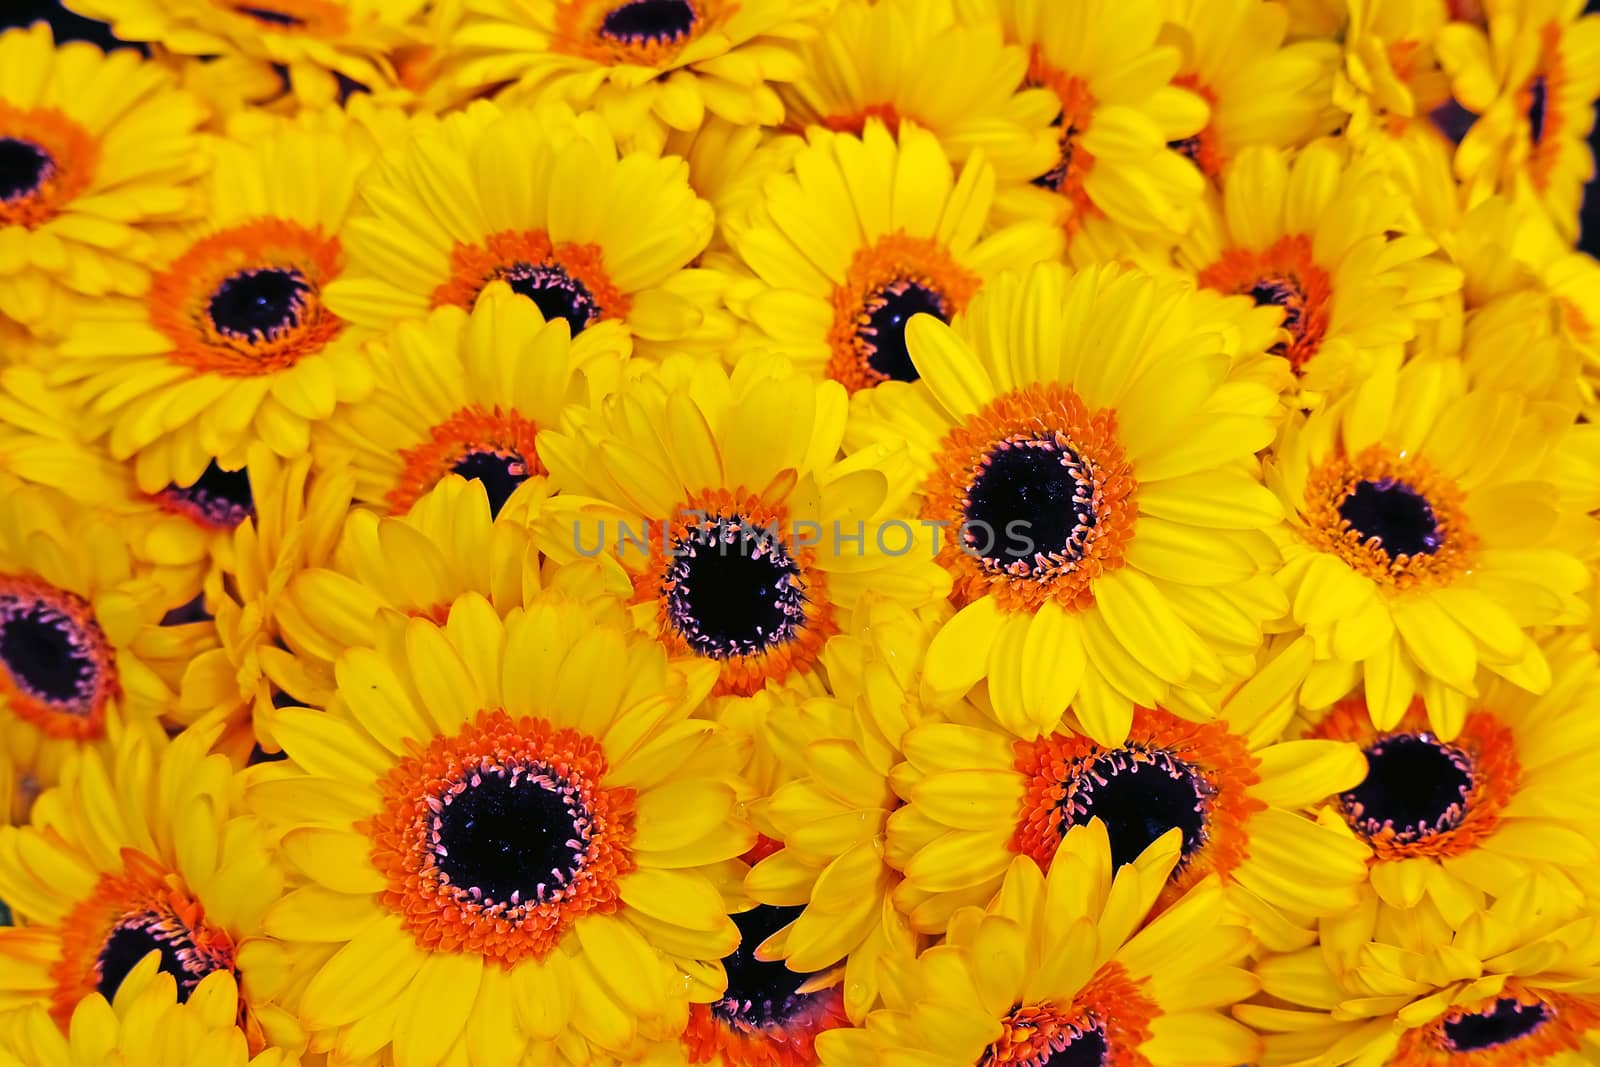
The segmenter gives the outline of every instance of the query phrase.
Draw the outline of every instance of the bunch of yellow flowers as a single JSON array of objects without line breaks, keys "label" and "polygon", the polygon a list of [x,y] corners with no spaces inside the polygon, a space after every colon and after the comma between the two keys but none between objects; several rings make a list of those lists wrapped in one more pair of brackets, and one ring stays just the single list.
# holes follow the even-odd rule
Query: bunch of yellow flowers
[{"label": "bunch of yellow flowers", "polygon": [[0,34],[0,1067],[1572,1067],[1600,1064],[1600,268],[1576,248],[1600,75],[1600,19],[1576,0],[65,0],[120,45],[59,40],[47,21]]}]

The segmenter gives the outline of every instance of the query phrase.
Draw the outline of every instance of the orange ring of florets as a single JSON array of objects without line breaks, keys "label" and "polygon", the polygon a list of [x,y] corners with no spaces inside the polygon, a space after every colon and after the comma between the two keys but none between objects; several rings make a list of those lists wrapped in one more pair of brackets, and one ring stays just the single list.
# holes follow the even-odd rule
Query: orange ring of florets
[{"label": "orange ring of florets", "polygon": [[605,66],[628,65],[656,68],[670,67],[687,44],[697,38],[705,29],[709,15],[704,9],[707,0],[685,0],[694,15],[689,33],[673,39],[630,42],[607,37],[602,31],[603,20],[614,10],[627,6],[624,0],[562,0],[556,11],[550,45],[553,52],[580,57]]},{"label": "orange ring of florets", "polygon": [[[1550,21],[1540,29],[1540,56],[1537,68],[1526,84],[1519,89],[1516,99],[1519,113],[1530,118],[1530,149],[1529,168],[1532,185],[1542,193],[1548,189],[1551,178],[1559,163],[1562,151],[1560,134],[1568,119],[1561,105],[1561,94],[1567,78],[1562,50],[1562,28],[1559,22]],[[1544,112],[1538,141],[1532,141],[1531,116],[1534,83],[1540,77],[1544,81]]]},{"label": "orange ring of florets", "polygon": [[1017,1007],[1002,1021],[1003,1035],[986,1049],[976,1067],[1043,1067],[1054,1052],[1061,1052],[1073,1033],[1103,1027],[1106,1050],[1105,1067],[1149,1067],[1150,1061],[1137,1050],[1152,1036],[1152,1024],[1161,1011],[1140,982],[1131,978],[1120,963],[1106,962],[1064,1009],[1048,1002]]},{"label": "orange ring of florets", "polygon": [[[1268,283],[1283,284],[1290,295],[1287,303],[1278,305],[1285,310],[1284,328],[1291,340],[1277,343],[1269,351],[1286,357],[1295,371],[1299,371],[1319,351],[1328,329],[1332,288],[1331,276],[1315,260],[1311,239],[1302,233],[1282,236],[1268,248],[1259,250],[1234,247],[1224,250],[1219,259],[1198,273],[1198,285],[1227,294],[1251,295],[1256,286]],[[1299,316],[1292,329],[1287,325],[1291,311]]]},{"label": "orange ring of florets", "polygon": [[596,308],[591,322],[625,319],[631,305],[631,299],[612,283],[605,269],[604,250],[597,244],[553,243],[545,230],[507,231],[490,234],[479,244],[456,243],[450,254],[450,279],[433,290],[431,307],[456,306],[470,310],[485,287],[494,281],[503,279],[518,266],[552,268],[560,270],[586,290]]},{"label": "orange ring of florets", "polygon": [[689,1019],[681,1038],[687,1062],[696,1064],[716,1061],[729,1067],[810,1067],[818,1062],[814,1047],[818,1034],[849,1025],[840,988],[835,986],[814,994],[802,1012],[782,1025],[753,1026],[741,1020],[728,1021],[718,1018],[707,1004],[690,1004]]},{"label": "orange ring of florets", "polygon": [[1056,94],[1062,110],[1059,139],[1060,161],[1047,173],[1034,181],[1064,197],[1071,206],[1062,223],[1070,235],[1078,232],[1085,218],[1099,217],[1102,213],[1089,197],[1085,187],[1086,178],[1093,167],[1096,158],[1083,148],[1079,139],[1091,126],[1096,100],[1085,81],[1058,69],[1045,60],[1039,46],[1035,45],[1031,50],[1026,84],[1048,88]]},{"label": "orange ring of florets", "polygon": [[[1309,474],[1304,491],[1303,525],[1298,529],[1303,539],[1315,549],[1336,555],[1356,572],[1392,590],[1444,585],[1471,569],[1479,541],[1467,523],[1462,494],[1454,483],[1417,456],[1396,457],[1381,447],[1372,445],[1352,460],[1337,452]],[[1437,552],[1391,557],[1376,538],[1365,538],[1339,513],[1340,506],[1360,482],[1389,480],[1401,483],[1428,502],[1441,540]]]},{"label": "orange ring of florets", "polygon": [[[514,719],[502,709],[483,710],[456,735],[434,738],[425,746],[411,741],[411,751],[378,784],[382,813],[356,826],[372,840],[371,863],[389,884],[378,896],[425,952],[474,952],[507,968],[526,959],[544,960],[575,920],[590,914],[611,914],[621,907],[617,881],[637,866],[629,850],[635,833],[634,789],[603,786],[608,764],[601,743],[572,728],[557,729],[548,720],[526,716]],[[590,839],[572,878],[541,902],[486,902],[467,887],[451,885],[438,869],[432,839],[433,817],[443,807],[442,796],[487,767],[545,767],[570,785],[589,819]]]},{"label": "orange ring of florets", "polygon": [[348,32],[349,24],[346,11],[337,4],[321,0],[214,0],[219,7],[248,20],[260,32],[304,34],[321,38],[337,36]]},{"label": "orange ring of florets", "polygon": [[[213,233],[197,241],[152,280],[149,302],[150,323],[175,346],[166,354],[170,362],[198,371],[233,377],[255,377],[288,369],[305,357],[321,350],[343,330],[343,323],[320,300],[320,289],[340,274],[344,260],[338,238],[284,219],[262,218]],[[274,329],[260,339],[224,332],[212,319],[209,302],[226,280],[245,272],[274,270],[294,273],[305,284],[304,304],[291,325]]]},{"label": "orange ring of florets", "polygon": [[[821,118],[820,123],[829,131],[862,136],[869,119],[877,119],[882,122],[891,134],[897,134],[902,117],[893,101],[867,105],[852,113],[828,115]],[[797,133],[804,133],[805,124],[792,120],[788,127]]]},{"label": "orange ring of florets", "polygon": [[880,296],[887,286],[907,282],[920,286],[936,296],[944,307],[946,321],[963,311],[982,283],[978,276],[955,261],[946,248],[930,238],[909,236],[902,231],[884,236],[855,252],[843,283],[835,286],[831,298],[833,321],[827,338],[832,352],[826,373],[852,392],[889,380],[889,376],[872,367],[869,360],[873,346],[860,335],[863,328],[870,325],[869,303]]},{"label": "orange ring of florets", "polygon": [[1133,761],[1148,762],[1152,753],[1160,753],[1182,762],[1205,780],[1212,790],[1202,814],[1206,837],[1200,849],[1185,858],[1161,896],[1162,906],[1213,871],[1225,882],[1249,854],[1248,820],[1267,806],[1248,792],[1259,780],[1259,760],[1250,752],[1247,742],[1220,722],[1194,723],[1160,709],[1137,708],[1125,743],[1116,750],[1108,750],[1084,735],[1056,733],[1013,744],[1015,770],[1025,781],[1018,822],[1008,846],[1014,852],[1029,856],[1047,871],[1066,831],[1061,810],[1076,791],[1077,781],[1099,757],[1114,751],[1125,751]]},{"label": "orange ring of florets", "polygon": [[0,574],[0,601],[14,598],[20,602],[31,600],[66,617],[73,626],[83,652],[94,660],[97,670],[93,693],[82,713],[64,710],[56,704],[25,692],[4,662],[0,659],[0,705],[52,737],[79,740],[98,738],[104,735],[107,704],[120,694],[114,651],[95,618],[92,605],[84,598],[35,578]]},{"label": "orange ring of florets", "polygon": [[39,183],[34,189],[10,200],[0,200],[0,226],[17,225],[34,228],[54,218],[63,206],[81,194],[88,185],[99,160],[99,146],[96,140],[77,123],[61,112],[50,108],[22,109],[0,100],[0,136],[32,144],[49,158]]},{"label": "orange ring of florets", "polygon": [[[1600,1024],[1600,998],[1534,990],[1518,978],[1508,978],[1500,993],[1480,1000],[1474,1012],[1460,1004],[1423,1027],[1408,1029],[1401,1037],[1394,1062],[1412,1067],[1526,1067],[1547,1062],[1563,1052],[1580,1052],[1585,1034]],[[1524,1036],[1497,1046],[1468,1051],[1452,1049],[1443,1024],[1469,1014],[1492,1009],[1501,999],[1513,999],[1524,1005],[1540,1004],[1549,1013],[1544,1023]]]},{"label": "orange ring of florets", "polygon": [[544,476],[547,472],[539,457],[536,446],[538,427],[534,422],[515,411],[503,410],[498,404],[487,410],[478,404],[458,409],[443,421],[430,428],[425,441],[399,452],[402,467],[398,482],[385,497],[391,514],[403,515],[464,457],[473,452],[513,451],[523,459],[527,477]]},{"label": "orange ring of florets", "polygon": [[[1196,134],[1170,146],[1189,159],[1206,177],[1215,178],[1219,176],[1226,162],[1218,142],[1213,118]],[[1214,117],[1217,101],[1215,91],[1203,84],[1197,74],[1184,74],[1174,78],[1172,84],[1189,90],[1204,99]]]},{"label": "orange ring of florets", "polygon": [[[1398,841],[1395,829],[1387,827],[1377,835],[1363,834],[1357,825],[1357,815],[1341,807],[1346,819],[1374,849],[1373,864],[1425,857],[1439,859],[1471,852],[1498,829],[1503,810],[1522,784],[1514,734],[1489,710],[1477,710],[1468,715],[1460,733],[1451,742],[1438,742],[1461,750],[1470,759],[1472,786],[1464,805],[1462,823],[1450,829],[1425,834],[1419,841]],[[1310,732],[1311,737],[1353,742],[1364,750],[1384,738],[1406,734],[1433,735],[1422,700],[1414,700],[1399,724],[1393,730],[1379,731],[1372,726],[1364,698],[1352,697],[1335,704]]]},{"label": "orange ring of florets", "polygon": [[767,647],[756,653],[717,658],[721,670],[713,694],[748,696],[760,691],[769,679],[781,682],[792,672],[810,673],[827,639],[839,632],[825,574],[817,568],[814,549],[795,545],[795,530],[788,528],[789,514],[782,506],[766,504],[757,496],[739,488],[710,490],[689,495],[670,524],[648,519],[643,525],[647,532],[649,557],[642,570],[634,575],[632,604],[657,603],[658,635],[670,654],[676,657],[701,656],[678,630],[671,616],[670,595],[675,586],[667,574],[675,560],[665,548],[703,533],[716,517],[740,517],[742,526],[751,530],[753,538],[776,531],[776,541],[796,566],[806,610],[787,643]]},{"label": "orange ring of florets", "polygon": [[[1074,390],[1056,383],[1039,383],[1001,395],[946,433],[924,489],[923,519],[947,523],[937,558],[954,577],[953,600],[963,605],[992,594],[1004,610],[1032,612],[1049,598],[1068,611],[1082,611],[1094,606],[1093,581],[1105,572],[1123,566],[1125,546],[1134,532],[1136,482],[1116,434],[1116,413],[1109,408],[1091,412]],[[1080,559],[1038,563],[1040,574],[1012,573],[997,563],[970,553],[956,534],[967,520],[968,494],[992,452],[1004,442],[1049,435],[1061,446],[1070,449],[1091,472],[1096,525],[1086,538]]]},{"label": "orange ring of florets", "polygon": [[[51,967],[51,1015],[64,1028],[82,999],[98,991],[100,957],[111,934],[123,923],[136,916],[158,916],[162,929],[181,934],[192,946],[184,951],[206,973],[235,969],[235,943],[228,933],[206,921],[203,907],[184,885],[180,877],[146,855],[128,848],[122,849],[123,873],[103,872],[91,894],[76,905],[61,923],[60,958]],[[259,1030],[246,1023],[247,1012],[241,999],[238,1019],[250,1032]]]}]

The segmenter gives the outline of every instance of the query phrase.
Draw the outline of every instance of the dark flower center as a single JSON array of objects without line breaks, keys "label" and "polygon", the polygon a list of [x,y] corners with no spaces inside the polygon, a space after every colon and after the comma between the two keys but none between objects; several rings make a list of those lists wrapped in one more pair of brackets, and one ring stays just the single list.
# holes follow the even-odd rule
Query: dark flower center
[{"label": "dark flower center", "polygon": [[1195,767],[1163,750],[1131,745],[1105,752],[1075,771],[1061,801],[1061,829],[1063,834],[1072,826],[1084,825],[1098,817],[1107,827],[1114,866],[1118,868],[1137,859],[1148,846],[1174,827],[1181,828],[1183,858],[1191,856],[1207,840],[1207,818],[1216,789]]},{"label": "dark flower center", "polygon": [[1051,1052],[1039,1062],[1038,1067],[1106,1067],[1109,1048],[1103,1024],[1097,1023],[1086,1029],[1065,1028],[1054,1035],[1050,1043]]},{"label": "dark flower center", "polygon": [[102,668],[93,650],[104,641],[96,626],[91,633],[69,614],[44,600],[24,595],[0,594],[0,659],[21,691],[64,712],[84,716],[91,714]]},{"label": "dark flower center", "polygon": [[1464,1014],[1444,1020],[1442,1027],[1445,1037],[1454,1051],[1465,1052],[1491,1048],[1511,1043],[1536,1031],[1551,1018],[1552,1013],[1543,1003],[1525,1004],[1514,998],[1500,998],[1489,1011]]},{"label": "dark flower center", "polygon": [[176,979],[178,1002],[185,1002],[205,976],[230,964],[197,948],[188,927],[173,914],[155,911],[145,911],[126,916],[114,927],[99,953],[97,991],[108,1000],[112,1000],[124,979],[151,951],[159,952],[160,970]]},{"label": "dark flower center", "polygon": [[747,523],[738,515],[714,517],[671,543],[672,560],[666,571],[664,588],[671,624],[699,654],[720,659],[751,654],[788,642],[805,619],[806,600],[799,567],[771,531]]},{"label": "dark flower center", "polygon": [[1459,827],[1465,818],[1474,782],[1472,758],[1460,748],[1442,742],[1427,733],[1403,733],[1386,736],[1365,749],[1368,771],[1363,782],[1340,796],[1348,820],[1357,831],[1371,838],[1390,830],[1403,843]]},{"label": "dark flower center", "polygon": [[1284,309],[1283,328],[1297,335],[1300,331],[1304,308],[1304,295],[1298,282],[1289,277],[1269,276],[1258,280],[1248,293],[1258,306],[1276,306]]},{"label": "dark flower center", "polygon": [[1033,179],[1031,184],[1057,193],[1065,183],[1074,157],[1075,139],[1079,132],[1076,126],[1065,124],[1065,114],[1060,112],[1051,124],[1062,129],[1059,138],[1060,155],[1057,163],[1046,173]]},{"label": "dark flower center", "polygon": [[926,313],[948,323],[947,303],[939,293],[917,282],[901,279],[884,286],[865,301],[857,336],[866,347],[868,366],[890,380],[910,382],[918,380],[919,374],[908,353],[905,334],[906,325],[913,315]]},{"label": "dark flower center", "polygon": [[169,485],[162,495],[166,500],[203,525],[222,530],[232,530],[254,514],[252,491],[247,469],[225,470],[212,460],[196,481],[188,486]]},{"label": "dark flower center", "polygon": [[297,16],[265,7],[250,5],[236,5],[233,10],[237,13],[268,25],[295,28],[306,26],[305,20]]},{"label": "dark flower center", "polygon": [[697,17],[695,8],[689,0],[632,0],[613,9],[602,20],[600,31],[602,35],[617,40],[633,42],[657,41],[662,42],[678,41],[688,36],[695,24]]},{"label": "dark flower center", "polygon": [[962,540],[968,551],[1014,574],[1027,575],[1038,569],[1081,561],[1096,525],[1092,470],[1075,452],[1051,435],[1012,438],[995,444],[968,489]]},{"label": "dark flower center", "polygon": [[56,165],[49,153],[40,146],[28,140],[0,136],[0,201],[11,201],[36,192]]},{"label": "dark flower center", "polygon": [[725,997],[711,1005],[712,1014],[726,1022],[736,1021],[756,1027],[783,1025],[809,1004],[815,994],[800,994],[796,991],[813,976],[790,970],[783,961],[764,961],[756,959],[755,950],[769,937],[796,919],[804,908],[761,905],[731,916],[741,934],[740,946],[722,960],[728,981]]},{"label": "dark flower center", "polygon": [[529,465],[519,451],[508,449],[493,450],[475,449],[464,454],[451,468],[453,472],[467,479],[479,481],[486,491],[492,517],[496,517],[512,494],[529,476]]},{"label": "dark flower center", "polygon": [[1167,147],[1174,150],[1199,166],[1202,147],[1202,140],[1200,134],[1176,141],[1168,142]]},{"label": "dark flower center", "polygon": [[600,317],[600,308],[586,286],[558,265],[517,263],[506,269],[501,275],[514,291],[533,301],[547,322],[560,318],[567,321],[572,336],[576,336]]},{"label": "dark flower center", "polygon": [[461,779],[439,797],[431,828],[437,868],[450,884],[462,888],[476,900],[511,907],[541,903],[567,885],[579,871],[587,855],[592,829],[590,816],[576,787],[549,767],[538,764],[499,766],[486,759],[481,769],[466,768]]},{"label": "dark flower center", "polygon": [[1546,78],[1542,73],[1534,76],[1529,86],[1530,103],[1528,109],[1528,116],[1532,141],[1536,146],[1541,143],[1545,134],[1548,100],[1548,88]]},{"label": "dark flower center", "polygon": [[2,901],[0,901],[0,927],[9,927],[14,925],[13,916],[8,906]]},{"label": "dark flower center", "polygon": [[300,325],[313,287],[299,270],[291,268],[265,268],[240,271],[224,280],[212,296],[209,305],[209,315],[217,330],[229,337],[254,343],[271,341],[284,332]]},{"label": "dark flower center", "polygon": [[1443,541],[1433,509],[1424,497],[1403,483],[1386,477],[1380,481],[1360,481],[1339,505],[1339,514],[1365,541],[1376,540],[1391,559],[1422,554],[1432,555],[1438,551]]}]

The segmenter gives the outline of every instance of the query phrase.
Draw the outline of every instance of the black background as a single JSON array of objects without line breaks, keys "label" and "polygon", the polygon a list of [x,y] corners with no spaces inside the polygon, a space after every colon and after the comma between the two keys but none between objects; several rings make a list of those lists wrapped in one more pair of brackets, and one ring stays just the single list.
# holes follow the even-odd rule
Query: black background
[{"label": "black background", "polygon": [[[7,10],[0,12],[0,29],[12,26],[29,24],[40,18],[48,18],[54,23],[57,39],[81,39],[94,41],[105,47],[113,47],[119,44],[107,31],[104,25],[63,11],[57,0],[0,0]],[[1579,246],[1591,254],[1600,255],[1600,181],[1590,183],[1583,210],[1582,221],[1583,238]],[[1600,121],[1589,137],[1592,149],[1600,156]],[[1600,0],[1589,0],[1587,7],[1591,11],[1600,11]]]}]

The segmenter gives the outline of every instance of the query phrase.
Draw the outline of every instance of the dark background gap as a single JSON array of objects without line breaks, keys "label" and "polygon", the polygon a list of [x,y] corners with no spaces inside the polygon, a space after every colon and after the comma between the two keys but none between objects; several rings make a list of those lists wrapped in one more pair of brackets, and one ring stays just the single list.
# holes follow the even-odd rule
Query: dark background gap
[{"label": "dark background gap", "polygon": [[[65,11],[57,0],[1,0],[7,9],[0,13],[0,29],[29,24],[41,18],[48,19],[54,25],[57,38],[89,40],[108,48],[128,45],[114,39],[105,25]],[[1600,181],[1591,181],[1587,189],[1582,214],[1582,237],[1579,247],[1593,255],[1600,255]],[[1600,157],[1600,121],[1590,135],[1591,149]],[[1588,0],[1587,11],[1600,11],[1600,0]]]}]

